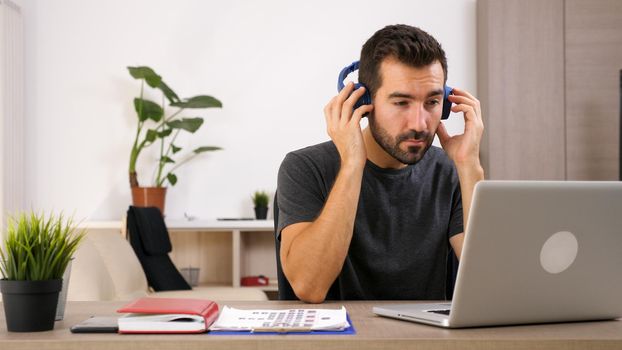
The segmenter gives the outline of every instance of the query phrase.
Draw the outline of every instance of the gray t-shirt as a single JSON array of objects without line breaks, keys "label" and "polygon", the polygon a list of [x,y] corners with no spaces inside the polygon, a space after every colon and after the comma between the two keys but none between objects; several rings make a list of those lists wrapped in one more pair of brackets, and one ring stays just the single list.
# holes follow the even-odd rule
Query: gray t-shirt
[{"label": "gray t-shirt", "polygon": [[[442,149],[432,146],[419,163],[400,169],[383,169],[368,161],[365,166],[351,244],[341,272],[329,291],[326,299],[354,300],[359,299],[390,300],[407,299],[445,299],[448,241],[453,235],[463,232],[463,219],[460,186],[455,166]],[[282,229],[294,223],[314,221],[320,213],[335,181],[340,167],[340,157],[333,142],[329,141],[289,153],[281,165],[278,176],[278,204],[279,208],[278,239]]]}]

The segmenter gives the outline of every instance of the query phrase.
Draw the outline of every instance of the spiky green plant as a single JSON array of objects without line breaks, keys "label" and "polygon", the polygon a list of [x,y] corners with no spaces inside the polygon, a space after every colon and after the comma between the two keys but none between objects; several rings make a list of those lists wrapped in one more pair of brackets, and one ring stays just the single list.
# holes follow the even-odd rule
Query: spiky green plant
[{"label": "spiky green plant", "polygon": [[257,191],[253,194],[252,198],[253,204],[254,202],[255,207],[267,207],[269,202],[269,198],[268,194],[264,191]]},{"label": "spiky green plant", "polygon": [[44,214],[28,213],[22,213],[15,217],[9,217],[4,245],[0,252],[0,269],[4,278],[8,280],[44,280],[61,279],[68,264],[84,235],[85,231],[76,229],[71,218],[65,219],[62,214],[56,216],[52,213],[46,218]]}]

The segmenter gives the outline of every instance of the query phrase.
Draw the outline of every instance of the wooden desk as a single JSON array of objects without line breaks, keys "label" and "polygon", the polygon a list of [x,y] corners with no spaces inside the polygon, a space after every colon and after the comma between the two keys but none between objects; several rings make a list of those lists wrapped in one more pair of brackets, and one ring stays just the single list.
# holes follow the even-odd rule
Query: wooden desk
[{"label": "wooden desk", "polygon": [[371,307],[386,302],[361,302],[327,303],[316,306],[293,302],[274,301],[270,302],[223,302],[218,304],[246,308],[335,307],[344,303],[357,331],[357,335],[274,335],[218,336],[204,334],[192,335],[131,335],[109,334],[71,334],[68,327],[93,315],[115,315],[114,311],[125,303],[119,302],[68,302],[64,321],[57,322],[54,331],[33,333],[7,333],[3,311],[0,315],[0,349],[129,349],[133,350],[184,349],[267,349],[271,350],[288,349],[508,349],[622,349],[622,321],[593,322],[449,330],[379,317],[371,313]]}]

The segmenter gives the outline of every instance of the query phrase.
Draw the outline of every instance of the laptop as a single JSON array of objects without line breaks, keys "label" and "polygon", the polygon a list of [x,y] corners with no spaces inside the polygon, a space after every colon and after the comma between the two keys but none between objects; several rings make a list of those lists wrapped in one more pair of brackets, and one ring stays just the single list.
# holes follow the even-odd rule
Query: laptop
[{"label": "laptop", "polygon": [[451,328],[615,319],[622,316],[622,182],[511,181],[482,181],[476,185],[452,302],[393,304],[373,307],[373,312],[378,315],[443,327]]}]

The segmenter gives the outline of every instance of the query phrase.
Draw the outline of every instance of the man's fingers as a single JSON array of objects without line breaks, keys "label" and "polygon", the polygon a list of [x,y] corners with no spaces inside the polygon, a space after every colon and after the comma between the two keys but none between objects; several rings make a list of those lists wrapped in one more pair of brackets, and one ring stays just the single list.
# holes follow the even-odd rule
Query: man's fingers
[{"label": "man's fingers", "polygon": [[360,87],[351,94],[345,101],[342,106],[341,113],[341,123],[344,124],[348,122],[351,119],[352,115],[353,108],[356,103],[363,95],[365,91],[365,87]]},{"label": "man's fingers", "polygon": [[364,115],[371,112],[372,111],[374,106],[370,104],[368,105],[363,105],[357,108],[354,112],[352,116],[351,121],[358,124]]},{"label": "man's fingers", "polygon": [[441,122],[438,127],[436,133],[438,135],[439,139],[440,142],[443,147],[450,138],[450,136],[447,131],[443,123]]},{"label": "man's fingers", "polygon": [[[340,100],[341,93],[334,96],[325,108],[324,113],[325,111],[325,116],[327,124],[327,128],[330,134],[339,127],[342,107],[342,103]],[[346,86],[342,91],[343,93],[347,88]]]},{"label": "man's fingers", "polygon": [[474,107],[469,105],[463,104],[458,104],[451,107],[452,112],[456,113],[463,112],[464,114],[465,122],[473,121],[476,117],[476,115]]},{"label": "man's fingers", "polygon": [[337,97],[335,103],[336,104],[340,106],[343,105],[344,101],[348,98],[354,89],[354,83],[350,82],[348,82],[336,97]]},{"label": "man's fingers", "polygon": [[464,116],[465,124],[465,134],[477,135],[481,135],[483,131],[483,123],[481,119],[477,115],[472,106],[461,104],[463,105],[457,105],[452,107],[452,111],[457,112],[463,112]]},{"label": "man's fingers", "polygon": [[372,111],[374,107],[371,105],[365,105],[360,107],[355,111],[353,111],[353,107],[365,92],[365,88],[363,87],[359,88],[347,95],[353,89],[354,85],[353,83],[349,83],[340,93],[332,98],[329,103],[325,106],[324,111],[327,126],[327,130],[330,135],[342,127],[344,127],[351,121],[359,123],[363,115]]},{"label": "man's fingers", "polygon": [[462,89],[456,88],[452,88],[452,95],[461,96],[465,96],[470,99],[474,100],[478,100],[476,98],[467,91]]},{"label": "man's fingers", "polygon": [[329,102],[328,102],[324,108],[324,112],[327,113],[331,111],[334,106],[337,96],[333,96]]},{"label": "man's fingers", "polygon": [[454,103],[459,104],[467,104],[473,106],[474,109],[479,116],[481,113],[480,101],[473,96],[469,93],[467,91],[456,88],[454,88],[451,95],[449,95],[449,100]]},{"label": "man's fingers", "polygon": [[457,104],[467,104],[472,106],[475,107],[477,103],[471,99],[467,97],[463,96],[455,95],[449,95],[449,98],[452,103]]}]

